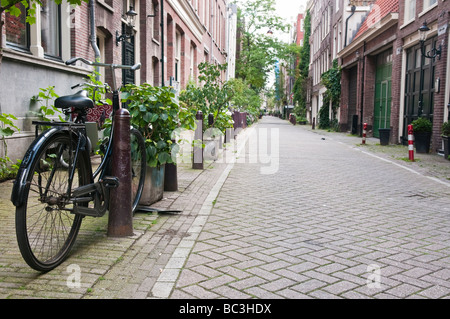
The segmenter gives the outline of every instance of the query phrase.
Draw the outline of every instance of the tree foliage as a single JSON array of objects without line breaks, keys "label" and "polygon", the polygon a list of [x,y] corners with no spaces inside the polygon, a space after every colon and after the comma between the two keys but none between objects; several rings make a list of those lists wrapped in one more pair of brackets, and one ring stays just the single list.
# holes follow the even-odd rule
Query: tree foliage
[{"label": "tree foliage", "polygon": [[260,112],[261,100],[261,96],[251,89],[249,85],[244,80],[239,78],[229,79],[230,86],[233,93],[231,100],[234,109],[241,112],[245,112],[249,113],[250,117],[254,120],[259,117]]},{"label": "tree foliage", "polygon": [[302,117],[306,116],[306,107],[308,78],[310,58],[310,47],[309,40],[311,32],[311,16],[308,10],[304,19],[304,35],[303,44],[300,50],[299,61],[297,70],[296,75],[296,80],[293,88],[294,94],[293,99],[296,106],[294,110],[296,114]]},{"label": "tree foliage", "polygon": [[265,87],[268,77],[276,62],[281,59],[287,60],[297,49],[297,45],[288,44],[275,37],[266,34],[270,29],[272,32],[280,31],[284,32],[288,30],[289,26],[283,23],[283,19],[275,14],[275,0],[249,0],[242,4],[238,12],[238,28],[240,36],[240,50],[239,57],[236,62],[236,77],[243,79],[257,93],[261,92]]},{"label": "tree foliage", "polygon": [[[227,69],[227,64],[213,64],[206,62],[201,62],[198,67],[200,74],[198,78],[200,86],[193,82],[188,83],[187,88],[180,93],[180,101],[193,112],[196,113],[199,109],[203,113],[205,121],[204,129],[215,127],[223,131],[228,127],[232,127],[231,116],[227,114],[229,103],[233,95],[229,82],[222,79],[222,73]],[[209,125],[207,120],[209,114],[213,114],[214,119],[212,125]]]}]

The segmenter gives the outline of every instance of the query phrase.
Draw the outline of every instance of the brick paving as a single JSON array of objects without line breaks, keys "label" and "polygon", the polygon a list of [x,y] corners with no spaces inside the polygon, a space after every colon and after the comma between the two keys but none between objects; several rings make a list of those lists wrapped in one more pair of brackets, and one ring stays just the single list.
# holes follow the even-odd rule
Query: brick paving
[{"label": "brick paving", "polygon": [[[420,155],[421,160],[415,163],[402,161],[401,147],[391,146],[388,153],[369,138],[366,147],[359,146],[359,138],[297,126],[273,117],[265,117],[256,125],[239,134],[239,140],[259,141],[257,149],[245,148],[241,154],[238,145],[229,147],[224,153],[225,160],[209,163],[203,171],[191,170],[187,164],[179,167],[179,191],[165,193],[164,199],[152,207],[180,209],[182,214],[137,213],[133,218],[134,236],[123,238],[106,237],[107,216],[99,219],[85,218],[71,256],[57,269],[44,274],[33,271],[23,262],[16,244],[14,225],[14,208],[9,201],[11,182],[1,183],[0,228],[0,298],[67,298],[80,299],[103,298],[160,298],[164,299],[215,298],[233,299],[260,298],[283,299],[332,298],[448,298],[450,294],[450,163],[435,155]],[[81,287],[70,289],[66,281],[74,264],[81,270]]]},{"label": "brick paving", "polygon": [[[440,298],[450,296],[450,261],[449,257],[450,229],[450,185],[447,176],[424,176],[385,154],[374,154],[354,144],[358,138],[318,131],[314,132],[271,118],[260,122],[256,130],[279,130],[280,143],[279,168],[275,174],[261,174],[262,163],[247,162],[235,164],[222,188],[207,222],[194,246],[170,298]],[[437,158],[437,162],[450,166],[443,159]],[[373,278],[374,274],[379,274],[379,285]],[[372,273],[371,268],[378,269],[378,273]]]}]

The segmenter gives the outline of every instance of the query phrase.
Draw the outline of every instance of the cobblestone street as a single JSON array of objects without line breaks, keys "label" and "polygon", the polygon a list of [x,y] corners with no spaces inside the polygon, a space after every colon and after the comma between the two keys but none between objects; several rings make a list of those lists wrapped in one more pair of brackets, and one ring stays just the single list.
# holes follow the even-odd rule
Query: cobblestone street
[{"label": "cobblestone street", "polygon": [[[177,282],[172,298],[360,298],[432,298],[449,297],[450,261],[449,257],[450,231],[450,187],[411,172],[380,159],[368,156],[343,144],[273,118],[258,124],[257,130],[279,130],[279,170],[273,174],[261,174],[261,169],[268,165],[251,163],[249,158],[242,164],[236,163],[221,190],[210,215]],[[379,283],[371,282],[378,273]]]},{"label": "cobblestone street", "polygon": [[[241,132],[235,147],[228,147],[219,160],[206,165],[203,171],[190,169],[186,164],[178,168],[179,191],[167,193],[154,207],[183,210],[181,214],[138,213],[134,217],[135,236],[124,238],[110,238],[106,236],[107,216],[100,219],[85,219],[80,235],[68,260],[55,270],[42,274],[31,270],[21,258],[16,242],[14,224],[14,208],[9,201],[11,182],[2,183],[0,250],[0,298],[90,298],[227,299],[380,298],[448,298],[450,293],[450,199],[449,162],[436,155],[426,155],[416,163],[407,163],[373,149],[378,147],[370,138],[366,149],[359,145],[361,138],[314,130],[307,126],[294,126],[275,117],[264,117],[259,123]],[[73,288],[67,282],[69,265],[78,265],[81,270],[81,286]],[[247,138],[254,147],[238,149]],[[434,169],[426,170],[426,164]]]}]

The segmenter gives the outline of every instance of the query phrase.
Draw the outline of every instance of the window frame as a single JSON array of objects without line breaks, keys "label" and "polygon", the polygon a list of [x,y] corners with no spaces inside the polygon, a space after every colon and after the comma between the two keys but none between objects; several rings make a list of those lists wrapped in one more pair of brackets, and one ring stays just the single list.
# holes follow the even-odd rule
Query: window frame
[{"label": "window frame", "polygon": [[[8,23],[6,20],[8,15],[9,17],[10,15],[9,13],[5,13],[5,19],[4,23],[5,33],[5,45],[10,48],[14,50],[16,50],[20,52],[30,53],[31,42],[31,38],[30,31],[31,33],[30,24],[25,21],[25,39],[26,45],[24,46],[8,41],[8,37],[7,36],[8,32],[7,27]],[[16,6],[18,5],[22,6],[20,9],[22,12],[18,18],[24,15],[28,10],[29,9],[23,7],[21,3],[17,3]],[[24,13],[22,10],[25,9]]]},{"label": "window frame", "polygon": [[[41,38],[40,45],[42,46],[44,54],[44,57],[50,59],[55,59],[59,61],[62,61],[63,50],[62,47],[62,11],[61,4],[57,4],[56,7],[58,12],[57,13],[57,28],[58,28],[56,37],[57,37],[58,46],[57,50],[59,51],[59,55],[55,55],[45,52],[45,47],[44,49],[43,43],[42,36],[43,38],[42,19],[42,14],[41,16],[39,29],[41,33]],[[55,3],[51,0],[46,0],[49,1],[53,3]],[[39,11],[42,12],[42,10]],[[54,38],[51,39],[54,40]]]}]

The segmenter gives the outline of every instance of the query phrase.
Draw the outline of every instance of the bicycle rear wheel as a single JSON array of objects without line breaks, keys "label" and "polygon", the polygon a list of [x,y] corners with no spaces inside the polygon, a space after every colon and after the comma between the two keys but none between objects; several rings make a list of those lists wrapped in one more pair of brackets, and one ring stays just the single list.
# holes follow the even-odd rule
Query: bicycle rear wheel
[{"label": "bicycle rear wheel", "polygon": [[144,185],[145,180],[146,164],[146,159],[145,142],[143,137],[141,133],[135,128],[131,128],[131,159],[132,193],[131,197],[132,201],[132,211],[134,215],[134,211],[135,212],[140,200],[142,193]]},{"label": "bicycle rear wheel", "polygon": [[75,241],[82,222],[82,216],[73,213],[74,204],[71,200],[71,194],[68,195],[69,177],[72,166],[76,167],[72,183],[72,189],[89,183],[90,177],[88,166],[90,162],[83,152],[80,153],[75,164],[76,138],[71,138],[68,132],[59,132],[46,139],[36,151],[36,155],[28,168],[28,174],[23,204],[16,208],[16,232],[19,248],[24,259],[32,269],[40,271],[50,271],[64,261]]}]

